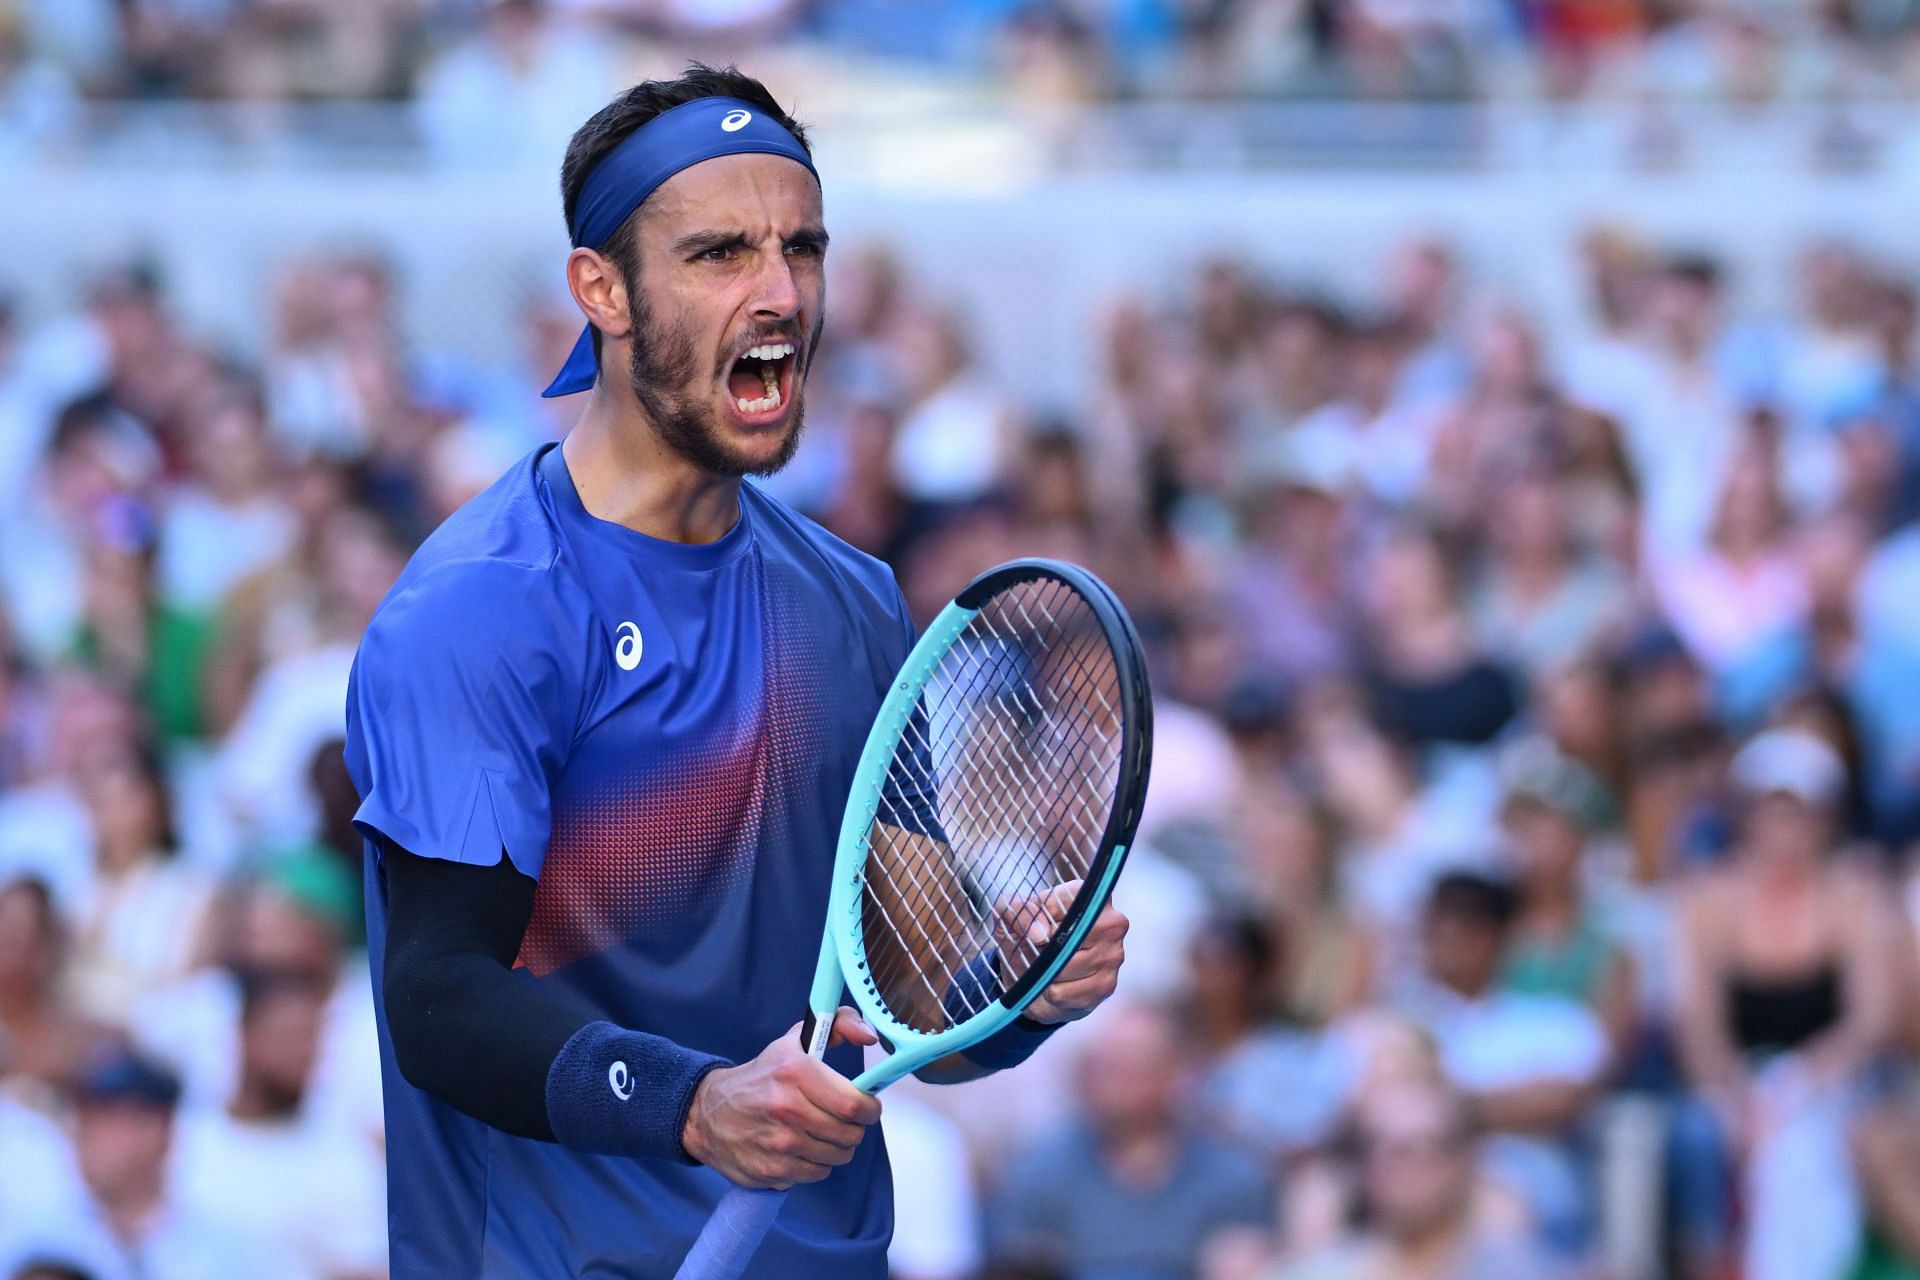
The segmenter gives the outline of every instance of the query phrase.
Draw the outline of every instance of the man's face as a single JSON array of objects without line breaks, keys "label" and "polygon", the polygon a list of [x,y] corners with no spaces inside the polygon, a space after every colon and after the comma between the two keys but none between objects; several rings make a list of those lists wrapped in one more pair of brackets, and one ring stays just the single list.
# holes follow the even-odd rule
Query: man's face
[{"label": "man's face", "polygon": [[172,1141],[172,1109],[138,1101],[116,1100],[88,1103],[79,1107],[75,1149],[83,1174],[94,1194],[109,1205],[158,1181]]},{"label": "man's face", "polygon": [[1098,1040],[1079,1060],[1079,1101],[1092,1125],[1103,1134],[1129,1134],[1166,1127],[1176,1112],[1181,1068],[1179,1033],[1166,1014],[1154,1009],[1132,1008],[1110,1013],[1100,1029]]},{"label": "man's face", "polygon": [[1749,847],[1760,857],[1768,861],[1789,863],[1817,859],[1831,842],[1832,820],[1827,810],[1792,792],[1776,789],[1751,798],[1744,815]]},{"label": "man's face", "polygon": [[1473,1184],[1472,1144],[1445,1098],[1424,1087],[1398,1090],[1377,1101],[1359,1125],[1363,1156],[1362,1175],[1366,1195],[1382,1233],[1393,1239],[1417,1239],[1464,1217],[1471,1199]]},{"label": "man's face", "polygon": [[1462,912],[1430,909],[1425,920],[1425,943],[1428,973],[1433,980],[1463,995],[1476,998],[1491,985],[1497,973],[1502,947],[1501,930],[1496,926]]},{"label": "man's face", "polygon": [[290,987],[267,996],[243,1022],[241,1044],[243,1080],[264,1102],[270,1115],[290,1116],[301,1106],[317,1056],[326,1008],[314,990]]},{"label": "man's face", "polygon": [[721,475],[771,474],[789,461],[800,439],[804,379],[817,345],[824,313],[824,258],[826,242],[819,185],[801,165],[777,155],[747,154],[716,158],[680,172],[654,192],[637,223],[635,278],[628,280],[632,329],[629,374],[636,397],[664,442],[706,472]]}]

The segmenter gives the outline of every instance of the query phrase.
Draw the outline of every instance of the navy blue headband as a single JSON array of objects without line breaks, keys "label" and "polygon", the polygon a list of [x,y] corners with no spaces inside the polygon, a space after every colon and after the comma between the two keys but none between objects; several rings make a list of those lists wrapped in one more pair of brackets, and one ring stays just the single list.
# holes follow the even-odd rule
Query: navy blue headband
[{"label": "navy blue headband", "polygon": [[[666,110],[621,141],[586,176],[569,229],[573,246],[602,250],[614,234],[655,189],[679,172],[704,161],[732,154],[761,153],[785,156],[804,166],[818,180],[812,161],[795,136],[760,107],[731,97],[706,97]],[[542,394],[550,398],[590,390],[597,376],[590,325],[580,335],[560,372]]]}]

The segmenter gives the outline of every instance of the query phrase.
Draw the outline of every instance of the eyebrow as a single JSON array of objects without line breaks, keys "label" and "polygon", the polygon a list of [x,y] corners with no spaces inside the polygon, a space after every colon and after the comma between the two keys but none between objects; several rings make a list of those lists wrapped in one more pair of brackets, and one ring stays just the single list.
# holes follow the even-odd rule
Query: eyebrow
[{"label": "eyebrow", "polygon": [[[691,256],[717,249],[750,248],[750,241],[743,231],[710,229],[692,232],[679,238],[674,245],[674,253],[683,256]],[[810,225],[799,229],[784,239],[783,244],[809,244],[823,248],[829,243],[829,235],[822,226]]]},{"label": "eyebrow", "polygon": [[720,248],[737,248],[748,247],[747,236],[741,231],[704,230],[689,233],[675,242],[674,249],[677,254],[692,255]]}]

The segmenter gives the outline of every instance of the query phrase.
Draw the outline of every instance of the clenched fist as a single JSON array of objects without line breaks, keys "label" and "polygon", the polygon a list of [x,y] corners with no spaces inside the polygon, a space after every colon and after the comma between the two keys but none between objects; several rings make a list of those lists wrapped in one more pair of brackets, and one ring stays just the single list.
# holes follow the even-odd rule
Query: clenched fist
[{"label": "clenched fist", "polygon": [[[868,1126],[880,1119],[881,1104],[824,1063],[809,1056],[800,1045],[798,1023],[748,1063],[707,1073],[696,1089],[683,1130],[682,1144],[688,1155],[744,1187],[785,1190],[798,1183],[818,1181],[851,1159]],[[842,1007],[836,1013],[830,1044],[872,1045],[878,1041],[873,1028],[851,1007]]]}]

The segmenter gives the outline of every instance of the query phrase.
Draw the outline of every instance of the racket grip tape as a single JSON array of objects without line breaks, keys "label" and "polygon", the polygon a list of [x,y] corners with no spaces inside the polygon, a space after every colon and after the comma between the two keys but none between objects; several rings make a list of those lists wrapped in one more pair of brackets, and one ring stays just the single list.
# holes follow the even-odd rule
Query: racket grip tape
[{"label": "racket grip tape", "polygon": [[779,1190],[731,1187],[723,1197],[675,1274],[675,1280],[738,1280],[776,1218],[787,1194]]}]

